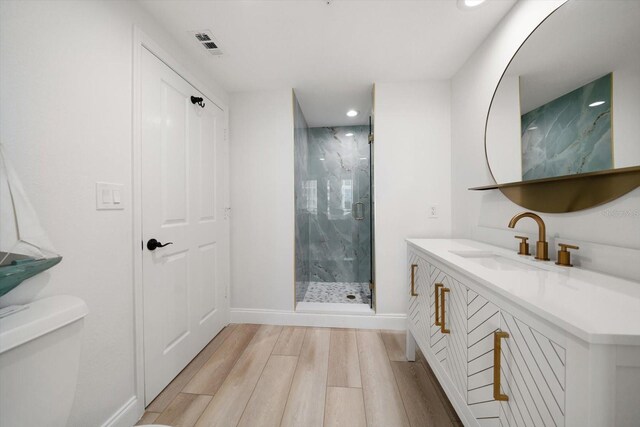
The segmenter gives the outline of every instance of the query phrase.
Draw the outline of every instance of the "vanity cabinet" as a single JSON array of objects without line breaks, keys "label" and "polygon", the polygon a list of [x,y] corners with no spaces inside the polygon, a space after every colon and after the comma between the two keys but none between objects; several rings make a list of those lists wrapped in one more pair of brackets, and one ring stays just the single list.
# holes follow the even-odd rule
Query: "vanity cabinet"
[{"label": "vanity cabinet", "polygon": [[[410,297],[408,320],[408,359],[412,360],[411,348],[415,343],[419,346],[464,424],[472,426],[578,426],[583,427],[636,426],[640,415],[640,346],[602,342],[590,343],[578,338],[571,332],[537,313],[533,313],[493,290],[487,283],[410,244],[408,273],[414,264],[414,288],[419,295]],[[542,291],[537,289],[526,289],[532,296]],[[580,288],[570,285],[571,292]],[[515,280],[519,280],[517,275],[510,275]],[[563,309],[570,309],[566,302]]]}]

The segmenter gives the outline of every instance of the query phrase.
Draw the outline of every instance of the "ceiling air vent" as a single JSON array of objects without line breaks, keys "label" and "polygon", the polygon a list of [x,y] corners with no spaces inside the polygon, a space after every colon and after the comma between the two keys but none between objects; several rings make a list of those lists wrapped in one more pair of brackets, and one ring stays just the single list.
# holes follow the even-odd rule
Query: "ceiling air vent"
[{"label": "ceiling air vent", "polygon": [[220,55],[223,53],[218,46],[217,42],[214,38],[210,30],[202,30],[200,31],[192,31],[190,32],[195,38],[198,44],[200,44],[203,48],[209,52],[214,55]]}]

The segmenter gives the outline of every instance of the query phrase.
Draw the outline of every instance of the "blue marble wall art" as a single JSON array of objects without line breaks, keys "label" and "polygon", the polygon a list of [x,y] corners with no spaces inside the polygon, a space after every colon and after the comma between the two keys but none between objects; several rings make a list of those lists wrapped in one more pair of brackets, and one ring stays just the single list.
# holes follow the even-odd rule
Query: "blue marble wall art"
[{"label": "blue marble wall art", "polygon": [[522,115],[521,119],[522,169],[523,181],[584,173],[613,168],[612,113],[612,74],[610,73]]}]

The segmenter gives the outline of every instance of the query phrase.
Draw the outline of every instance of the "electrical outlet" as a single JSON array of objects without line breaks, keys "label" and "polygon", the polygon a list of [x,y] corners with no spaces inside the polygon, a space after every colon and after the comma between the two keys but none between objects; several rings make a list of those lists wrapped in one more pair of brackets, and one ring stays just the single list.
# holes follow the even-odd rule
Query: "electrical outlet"
[{"label": "electrical outlet", "polygon": [[428,218],[438,218],[439,212],[438,206],[436,205],[430,205],[428,211]]}]

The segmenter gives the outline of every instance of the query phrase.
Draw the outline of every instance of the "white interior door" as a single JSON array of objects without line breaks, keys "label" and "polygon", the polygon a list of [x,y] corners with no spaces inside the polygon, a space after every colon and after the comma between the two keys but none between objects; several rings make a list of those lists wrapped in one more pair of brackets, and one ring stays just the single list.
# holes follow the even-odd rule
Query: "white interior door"
[{"label": "white interior door", "polygon": [[[229,275],[229,229],[225,209],[228,204],[228,148],[225,139],[225,113],[150,52],[142,48],[141,69],[141,163],[144,326],[145,398],[147,405],[226,324],[227,312],[226,292]],[[167,246],[150,250],[147,245],[151,238]],[[192,103],[191,96],[204,98],[204,107]]]}]

